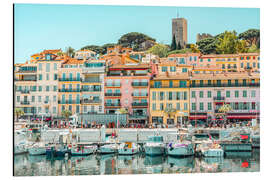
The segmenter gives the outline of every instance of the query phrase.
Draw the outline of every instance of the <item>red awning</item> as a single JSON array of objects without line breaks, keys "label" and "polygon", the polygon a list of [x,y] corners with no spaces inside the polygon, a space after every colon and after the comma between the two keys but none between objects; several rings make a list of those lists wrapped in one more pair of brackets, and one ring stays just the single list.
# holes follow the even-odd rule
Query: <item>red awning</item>
[{"label": "red awning", "polygon": [[215,102],[215,104],[224,104],[224,102]]},{"label": "red awning", "polygon": [[207,119],[207,116],[205,115],[200,115],[196,116],[190,116],[189,118],[190,120],[199,119]]},{"label": "red awning", "polygon": [[244,115],[242,116],[227,116],[228,119],[254,119],[257,117],[255,116],[248,116]]}]

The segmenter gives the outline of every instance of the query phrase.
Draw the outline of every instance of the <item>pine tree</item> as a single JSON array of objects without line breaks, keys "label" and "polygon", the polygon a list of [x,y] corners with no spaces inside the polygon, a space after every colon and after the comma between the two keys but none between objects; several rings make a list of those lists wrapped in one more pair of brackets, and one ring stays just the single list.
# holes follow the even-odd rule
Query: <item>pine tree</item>
[{"label": "pine tree", "polygon": [[171,50],[176,50],[177,47],[176,42],[175,35],[173,35],[172,43],[171,46]]},{"label": "pine tree", "polygon": [[177,46],[177,50],[181,50],[182,48],[180,42],[178,42]]}]

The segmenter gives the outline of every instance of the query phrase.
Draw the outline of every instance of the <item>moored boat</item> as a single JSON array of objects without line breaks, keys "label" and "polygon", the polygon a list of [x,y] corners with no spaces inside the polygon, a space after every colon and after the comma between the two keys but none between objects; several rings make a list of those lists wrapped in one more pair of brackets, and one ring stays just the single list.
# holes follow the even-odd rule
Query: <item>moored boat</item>
[{"label": "moored boat", "polygon": [[137,144],[136,143],[128,142],[124,142],[126,143],[121,143],[118,149],[118,154],[121,155],[131,155],[135,154],[139,152],[139,148]]},{"label": "moored boat", "polygon": [[99,150],[99,153],[104,154],[109,154],[116,153],[118,149],[117,144],[106,144],[102,146],[101,146]]},{"label": "moored boat", "polygon": [[34,144],[33,146],[28,149],[29,155],[45,155],[46,153],[46,147],[42,144]]},{"label": "moored boat", "polygon": [[20,143],[14,146],[14,154],[16,155],[21,154],[28,153],[28,150],[25,143],[23,142],[21,143]]},{"label": "moored boat", "polygon": [[58,146],[56,146],[55,152],[55,156],[58,157],[64,157],[70,154],[70,148],[69,150],[68,146],[62,145]]},{"label": "moored boat", "polygon": [[169,143],[167,147],[167,151],[168,155],[173,156],[189,156],[194,155],[194,151],[192,143],[188,141],[184,142],[179,142],[173,143]]},{"label": "moored boat", "polygon": [[89,155],[93,153],[94,153],[96,148],[93,146],[77,146],[79,145],[72,147],[71,150],[71,155],[74,156],[84,156]]},{"label": "moored boat", "polygon": [[224,156],[224,152],[220,145],[212,141],[203,141],[198,147],[198,149],[204,157],[222,157]]},{"label": "moored boat", "polygon": [[147,155],[154,156],[159,155],[163,155],[165,152],[165,146],[163,142],[163,137],[161,136],[151,136],[148,139],[148,143],[147,141],[145,145],[144,146],[145,154]]}]

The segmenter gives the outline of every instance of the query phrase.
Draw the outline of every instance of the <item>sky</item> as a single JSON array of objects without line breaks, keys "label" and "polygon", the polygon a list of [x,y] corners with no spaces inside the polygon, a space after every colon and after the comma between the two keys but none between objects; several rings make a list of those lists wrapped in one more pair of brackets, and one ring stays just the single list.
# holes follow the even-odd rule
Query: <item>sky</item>
[{"label": "sky", "polygon": [[14,11],[14,58],[15,63],[22,63],[29,59],[32,54],[38,53],[46,49],[61,49],[64,51],[66,47],[70,46],[77,50],[87,45],[102,45],[108,43],[117,43],[117,40],[123,35],[130,32],[140,32],[154,38],[160,43],[171,44],[172,36],[172,18],[177,18],[177,10],[180,17],[187,19],[188,29],[188,43],[195,43],[197,33],[208,33],[215,35],[228,30],[234,30],[239,33],[243,32],[251,28],[260,29],[260,10],[257,8],[224,8],[190,7],[166,7],[144,6],[122,6],[72,5],[28,4],[15,4]]}]

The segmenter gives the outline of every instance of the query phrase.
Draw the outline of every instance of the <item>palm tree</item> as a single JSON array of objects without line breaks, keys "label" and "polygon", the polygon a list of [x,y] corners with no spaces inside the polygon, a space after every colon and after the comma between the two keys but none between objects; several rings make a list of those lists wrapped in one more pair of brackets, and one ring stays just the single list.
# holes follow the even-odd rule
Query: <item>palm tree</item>
[{"label": "palm tree", "polygon": [[71,57],[74,57],[75,52],[75,48],[74,50],[73,48],[69,46],[69,47],[66,48],[66,54]]},{"label": "palm tree", "polygon": [[218,111],[221,113],[222,113],[223,118],[226,123],[227,121],[227,112],[231,111],[232,109],[232,107],[228,104],[224,104],[224,105],[220,107]]},{"label": "palm tree", "polygon": [[171,118],[173,116],[174,117],[177,111],[176,109],[170,107],[166,107],[164,111],[169,118]]},{"label": "palm tree", "polygon": [[24,115],[24,111],[20,108],[15,108],[14,112],[16,117],[16,121],[18,122],[18,118],[23,115]]},{"label": "palm tree", "polygon": [[65,117],[66,121],[68,121],[68,119],[72,114],[72,112],[68,110],[64,110],[63,112],[62,110],[62,116]]}]

